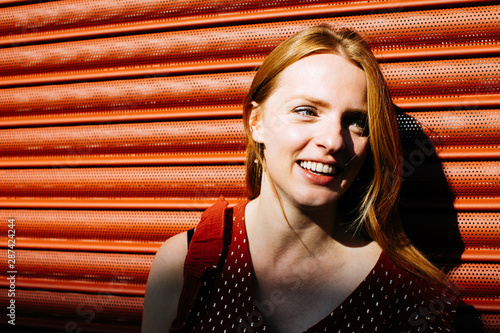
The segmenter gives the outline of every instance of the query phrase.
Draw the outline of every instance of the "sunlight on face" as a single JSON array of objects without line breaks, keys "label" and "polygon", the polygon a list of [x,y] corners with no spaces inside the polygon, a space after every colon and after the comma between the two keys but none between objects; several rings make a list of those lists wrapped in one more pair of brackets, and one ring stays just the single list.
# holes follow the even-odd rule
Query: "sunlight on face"
[{"label": "sunlight on face", "polygon": [[[341,56],[329,53],[312,55],[295,62],[284,70],[280,75],[278,87],[265,103],[256,107],[250,121],[254,140],[265,145],[264,155],[268,172],[282,198],[302,207],[322,207],[336,201],[346,190],[356,177],[369,152],[367,121],[367,85],[364,71]],[[268,190],[264,181],[262,191]],[[262,107],[260,114],[255,111]]]}]

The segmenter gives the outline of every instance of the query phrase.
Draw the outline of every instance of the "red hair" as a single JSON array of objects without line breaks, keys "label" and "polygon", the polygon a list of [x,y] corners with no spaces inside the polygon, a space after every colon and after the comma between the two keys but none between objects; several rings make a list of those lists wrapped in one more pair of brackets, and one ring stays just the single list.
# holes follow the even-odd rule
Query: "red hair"
[{"label": "red hair", "polygon": [[334,53],[344,57],[364,70],[367,78],[367,96],[369,139],[371,154],[362,171],[367,183],[362,188],[361,199],[358,200],[354,228],[364,230],[396,264],[427,280],[441,283],[445,281],[444,274],[427,260],[410,242],[401,225],[397,211],[397,203],[401,182],[402,167],[401,148],[396,115],[386,82],[374,56],[362,37],[356,32],[346,29],[336,30],[324,24],[304,30],[288,38],[269,54],[256,74],[244,102],[243,118],[247,141],[246,158],[246,176],[249,199],[259,196],[264,162],[263,146],[253,140],[249,123],[252,112],[262,112],[262,108],[254,109],[255,103],[262,105],[275,90],[281,72],[295,62],[309,55],[321,53]]}]

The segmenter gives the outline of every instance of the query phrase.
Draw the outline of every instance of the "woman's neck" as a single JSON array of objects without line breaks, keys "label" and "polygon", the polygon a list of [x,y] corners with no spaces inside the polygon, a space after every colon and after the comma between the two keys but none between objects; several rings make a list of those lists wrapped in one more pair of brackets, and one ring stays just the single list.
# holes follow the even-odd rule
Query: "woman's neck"
[{"label": "woman's neck", "polygon": [[320,254],[325,245],[332,246],[336,216],[336,204],[324,209],[312,210],[304,210],[289,204],[285,199],[280,203],[276,195],[268,195],[262,194],[247,205],[246,218],[246,222],[250,242],[258,242],[259,247],[263,247],[268,251],[275,251],[278,253],[282,253],[290,251],[304,254],[308,256],[312,254],[315,256]]},{"label": "woman's neck", "polygon": [[262,193],[259,197],[248,203],[245,214],[248,237],[254,248],[264,249],[269,254],[288,254],[295,253],[297,260],[302,254],[306,257],[314,256],[319,259],[325,255],[330,256],[335,249],[361,247],[370,243],[371,241],[351,228],[350,223],[343,218],[335,202],[331,206],[314,209],[302,209],[291,204],[284,200],[280,203],[275,193],[270,194]]}]

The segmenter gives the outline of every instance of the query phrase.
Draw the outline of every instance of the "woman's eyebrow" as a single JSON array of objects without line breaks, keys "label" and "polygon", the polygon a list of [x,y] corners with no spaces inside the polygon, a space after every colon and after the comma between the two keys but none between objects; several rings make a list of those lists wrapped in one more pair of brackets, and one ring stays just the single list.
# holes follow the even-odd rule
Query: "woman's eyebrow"
[{"label": "woman's eyebrow", "polygon": [[294,96],[291,100],[294,100],[299,99],[304,100],[316,105],[317,105],[321,107],[328,108],[332,105],[329,102],[319,99],[309,96],[301,95],[296,95],[298,96]]},{"label": "woman's eyebrow", "polygon": [[368,114],[368,110],[366,109],[350,109],[345,112],[350,115],[357,116],[366,117]]}]

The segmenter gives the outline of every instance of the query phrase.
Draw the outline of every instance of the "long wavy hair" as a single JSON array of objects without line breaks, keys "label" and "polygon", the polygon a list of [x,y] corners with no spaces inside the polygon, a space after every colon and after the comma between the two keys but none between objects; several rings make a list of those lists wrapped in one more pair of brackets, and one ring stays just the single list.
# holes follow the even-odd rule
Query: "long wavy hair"
[{"label": "long wavy hair", "polygon": [[[362,186],[350,186],[356,188],[345,194],[351,200],[356,198],[353,227],[368,234],[397,265],[431,282],[445,283],[444,274],[424,257],[410,242],[402,227],[397,210],[398,195],[401,185],[402,167],[401,148],[396,115],[387,85],[375,57],[362,37],[354,31],[347,29],[334,29],[326,24],[306,29],[290,37],[271,52],[257,71],[244,102],[243,118],[247,141],[246,156],[246,176],[249,199],[256,198],[260,193],[262,174],[265,170],[264,149],[263,145],[253,140],[249,123],[251,114],[254,107],[253,103],[264,104],[277,87],[280,74],[283,70],[295,62],[309,55],[325,53],[332,53],[342,56],[364,70],[367,82],[368,127],[369,133],[370,155],[360,173],[360,178],[364,179]],[[262,108],[258,108],[255,112],[262,112]]]}]

